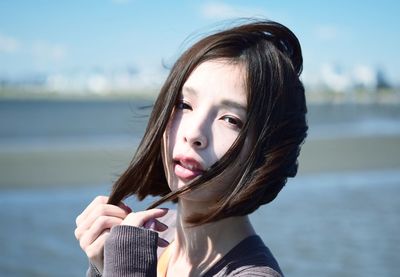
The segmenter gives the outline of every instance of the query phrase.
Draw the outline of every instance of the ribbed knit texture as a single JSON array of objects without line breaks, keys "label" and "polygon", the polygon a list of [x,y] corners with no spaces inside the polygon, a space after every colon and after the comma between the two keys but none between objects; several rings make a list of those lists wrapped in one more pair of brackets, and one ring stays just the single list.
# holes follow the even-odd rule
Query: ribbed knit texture
[{"label": "ribbed knit texture", "polygon": [[86,273],[86,277],[102,277],[101,273],[98,270],[93,264],[89,262],[89,267]]},{"label": "ribbed knit texture", "polygon": [[131,226],[120,225],[112,228],[110,234],[105,243],[104,254],[104,268],[103,277],[112,277],[133,276],[141,277],[156,276],[157,260],[157,247],[158,233],[148,230]]},{"label": "ribbed knit texture", "polygon": [[224,256],[203,275],[203,277],[223,277],[227,276],[244,277],[248,276],[277,277],[284,277],[278,263],[268,248],[264,244],[260,237],[256,235],[252,236],[248,237],[242,241],[232,249]]},{"label": "ribbed knit texture", "polygon": [[[156,276],[157,264],[157,247],[158,233],[144,229],[131,226],[116,226],[111,229],[110,236],[106,239],[104,254],[104,268],[103,277],[114,276],[134,276],[145,277]],[[250,236],[238,244],[206,272],[202,277],[216,276],[220,277],[233,276],[239,277],[256,276],[282,277],[283,275],[277,262],[270,251],[265,245],[259,236]],[[87,275],[89,277],[101,277],[101,275],[91,263]],[[169,228],[167,232],[174,232],[174,228]]]}]

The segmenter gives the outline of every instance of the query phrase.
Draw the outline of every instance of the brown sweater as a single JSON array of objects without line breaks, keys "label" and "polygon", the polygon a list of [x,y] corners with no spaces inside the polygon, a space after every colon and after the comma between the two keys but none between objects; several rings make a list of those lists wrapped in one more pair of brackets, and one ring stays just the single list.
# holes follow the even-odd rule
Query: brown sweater
[{"label": "brown sweater", "polygon": [[[104,252],[104,269],[103,276],[107,277],[111,276],[115,277],[132,276],[138,277],[157,276],[157,247],[158,233],[146,229],[129,226],[116,226],[111,229],[110,235],[106,240]],[[264,244],[259,236],[254,235],[245,239],[232,249],[203,275],[204,277],[215,276],[264,276],[279,277],[283,276],[278,264],[270,251]],[[90,265],[87,275],[89,277],[98,277],[102,276],[94,266]]]}]

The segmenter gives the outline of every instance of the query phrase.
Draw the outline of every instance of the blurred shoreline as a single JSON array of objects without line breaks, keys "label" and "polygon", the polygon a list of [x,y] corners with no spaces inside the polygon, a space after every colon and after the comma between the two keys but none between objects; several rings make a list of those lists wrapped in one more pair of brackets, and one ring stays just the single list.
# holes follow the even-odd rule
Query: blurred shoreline
[{"label": "blurred shoreline", "polygon": [[[71,186],[87,186],[113,183],[128,165],[144,131],[152,101],[139,98],[119,98],[112,101],[105,99],[89,99],[52,101],[48,100],[0,100],[0,188],[25,188]],[[303,146],[299,159],[299,175],[310,175],[322,173],[379,170],[400,170],[400,105],[395,103],[386,104],[378,103],[370,104],[332,103],[314,104],[309,105],[308,121],[310,126],[309,136]]]},{"label": "blurred shoreline", "polygon": [[[1,188],[14,188],[64,186],[82,186],[104,184],[111,184],[128,165],[134,153],[135,145],[120,144],[115,146],[95,145],[88,143],[87,145],[71,146],[66,148],[55,145],[47,149],[43,147],[20,147],[12,149],[0,149]],[[389,136],[360,137],[309,139],[303,146],[299,159],[299,175],[305,175],[334,172],[336,173],[354,171],[383,170],[400,170],[400,135]]]}]

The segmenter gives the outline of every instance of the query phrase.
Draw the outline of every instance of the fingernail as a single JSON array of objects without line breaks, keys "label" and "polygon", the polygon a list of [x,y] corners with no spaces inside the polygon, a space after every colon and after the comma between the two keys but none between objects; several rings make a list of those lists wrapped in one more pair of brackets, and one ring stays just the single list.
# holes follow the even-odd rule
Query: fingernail
[{"label": "fingernail", "polygon": [[151,229],[154,230],[155,228],[155,221],[152,219],[151,219],[145,223],[143,227],[147,229]]},{"label": "fingernail", "polygon": [[127,205],[123,202],[120,202],[120,205],[117,205],[126,211],[128,213],[130,213],[134,211]]},{"label": "fingernail", "polygon": [[169,242],[161,238],[159,238],[159,242],[158,246],[163,247],[167,247],[169,244]]}]

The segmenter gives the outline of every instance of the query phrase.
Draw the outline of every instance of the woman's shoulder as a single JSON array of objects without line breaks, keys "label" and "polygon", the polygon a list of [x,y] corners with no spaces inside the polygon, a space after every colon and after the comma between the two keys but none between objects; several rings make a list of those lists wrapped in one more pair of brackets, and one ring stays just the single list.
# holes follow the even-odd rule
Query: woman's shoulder
[{"label": "woman's shoulder", "polygon": [[269,249],[258,235],[253,235],[244,239],[231,250],[207,272],[205,276],[270,276],[279,277],[283,275],[277,261]]}]

